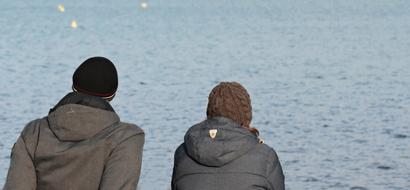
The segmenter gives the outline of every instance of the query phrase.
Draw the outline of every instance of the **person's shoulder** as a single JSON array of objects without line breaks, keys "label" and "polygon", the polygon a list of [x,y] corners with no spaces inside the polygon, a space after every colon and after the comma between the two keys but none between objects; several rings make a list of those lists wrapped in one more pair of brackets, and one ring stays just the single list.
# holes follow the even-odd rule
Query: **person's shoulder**
[{"label": "person's shoulder", "polygon": [[22,139],[26,146],[27,150],[32,156],[34,153],[34,151],[38,143],[37,143],[39,139],[40,129],[42,127],[47,126],[47,120],[46,118],[42,118],[40,119],[36,119],[31,121],[25,126],[20,135],[21,140]]},{"label": "person's shoulder", "polygon": [[264,143],[259,143],[261,144],[257,144],[255,149],[257,149],[259,155],[263,155],[263,161],[259,164],[264,164],[266,169],[267,169],[266,173],[268,174],[269,172],[274,170],[279,164],[280,166],[280,161],[278,156],[276,150],[270,146]]},{"label": "person's shoulder", "polygon": [[274,161],[278,160],[278,156],[276,151],[275,150],[275,149],[268,145],[264,143],[260,143],[256,145],[256,148],[266,156],[269,160]]},{"label": "person's shoulder", "polygon": [[46,118],[39,118],[34,120],[33,120],[27,123],[21,133],[21,135],[23,138],[27,138],[31,136],[37,136],[38,132],[39,131],[41,126],[47,123],[47,122]]},{"label": "person's shoulder", "polygon": [[183,143],[179,145],[175,151],[175,155],[178,155],[185,154],[185,149],[184,145],[185,147],[184,143]]},{"label": "person's shoulder", "polygon": [[139,141],[144,141],[145,137],[144,131],[139,127],[136,125],[131,123],[119,122],[119,123],[109,128],[102,134],[101,138],[103,138],[114,148],[118,145],[124,142],[132,140]]},{"label": "person's shoulder", "polygon": [[181,164],[182,163],[192,163],[192,159],[190,158],[186,152],[184,143],[183,143],[178,146],[179,147],[175,150],[174,157],[174,163],[176,166]]},{"label": "person's shoulder", "polygon": [[144,133],[143,129],[136,125],[136,124],[124,122],[120,122],[118,127],[120,131],[130,133],[136,135],[140,134],[144,134]]}]

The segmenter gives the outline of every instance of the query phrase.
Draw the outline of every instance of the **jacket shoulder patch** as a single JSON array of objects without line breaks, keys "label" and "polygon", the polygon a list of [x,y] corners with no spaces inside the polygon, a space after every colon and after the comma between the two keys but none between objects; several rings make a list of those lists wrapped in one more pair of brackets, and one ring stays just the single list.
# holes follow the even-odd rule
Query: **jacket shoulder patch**
[{"label": "jacket shoulder patch", "polygon": [[212,139],[214,139],[216,137],[218,130],[216,129],[211,129],[210,131],[209,129],[209,134]]}]

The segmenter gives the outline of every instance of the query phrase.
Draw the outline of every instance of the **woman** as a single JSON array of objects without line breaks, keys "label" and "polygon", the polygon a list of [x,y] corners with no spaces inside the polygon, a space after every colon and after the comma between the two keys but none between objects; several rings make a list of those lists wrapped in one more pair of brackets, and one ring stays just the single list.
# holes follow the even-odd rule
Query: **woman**
[{"label": "woman", "polygon": [[275,151],[258,138],[259,133],[257,129],[250,126],[252,115],[252,110],[250,97],[245,88],[238,83],[234,82],[222,82],[213,89],[209,96],[207,111],[207,120],[195,125],[188,130],[185,136],[183,144],[179,146],[175,153],[173,174],[172,179],[172,190],[178,190],[281,190],[285,189],[283,172],[279,160]]}]

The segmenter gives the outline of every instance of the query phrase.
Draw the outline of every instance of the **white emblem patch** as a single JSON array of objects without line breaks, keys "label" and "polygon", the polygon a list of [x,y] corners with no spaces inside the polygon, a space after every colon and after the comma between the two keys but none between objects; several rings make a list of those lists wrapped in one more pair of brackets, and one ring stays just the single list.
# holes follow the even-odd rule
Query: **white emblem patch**
[{"label": "white emblem patch", "polygon": [[216,136],[218,131],[216,130],[218,129],[211,129],[210,131],[209,129],[209,134],[212,139],[214,139]]}]

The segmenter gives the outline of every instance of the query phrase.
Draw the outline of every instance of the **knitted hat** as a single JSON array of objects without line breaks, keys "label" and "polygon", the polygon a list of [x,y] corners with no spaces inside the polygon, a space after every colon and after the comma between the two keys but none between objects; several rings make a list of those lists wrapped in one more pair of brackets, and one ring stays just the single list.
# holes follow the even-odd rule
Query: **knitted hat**
[{"label": "knitted hat", "polygon": [[86,94],[97,96],[105,98],[110,98],[114,96],[116,92],[118,85],[118,78],[116,69],[114,65],[111,61],[106,58],[102,57],[92,57],[83,62],[75,71],[73,77],[73,90]]},{"label": "knitted hat", "polygon": [[244,87],[240,84],[236,82],[221,82],[220,84],[213,88],[209,96],[208,101],[207,114],[208,118],[219,116],[226,117],[247,128],[250,128],[249,125],[252,119],[252,109],[250,97],[248,93]]}]

